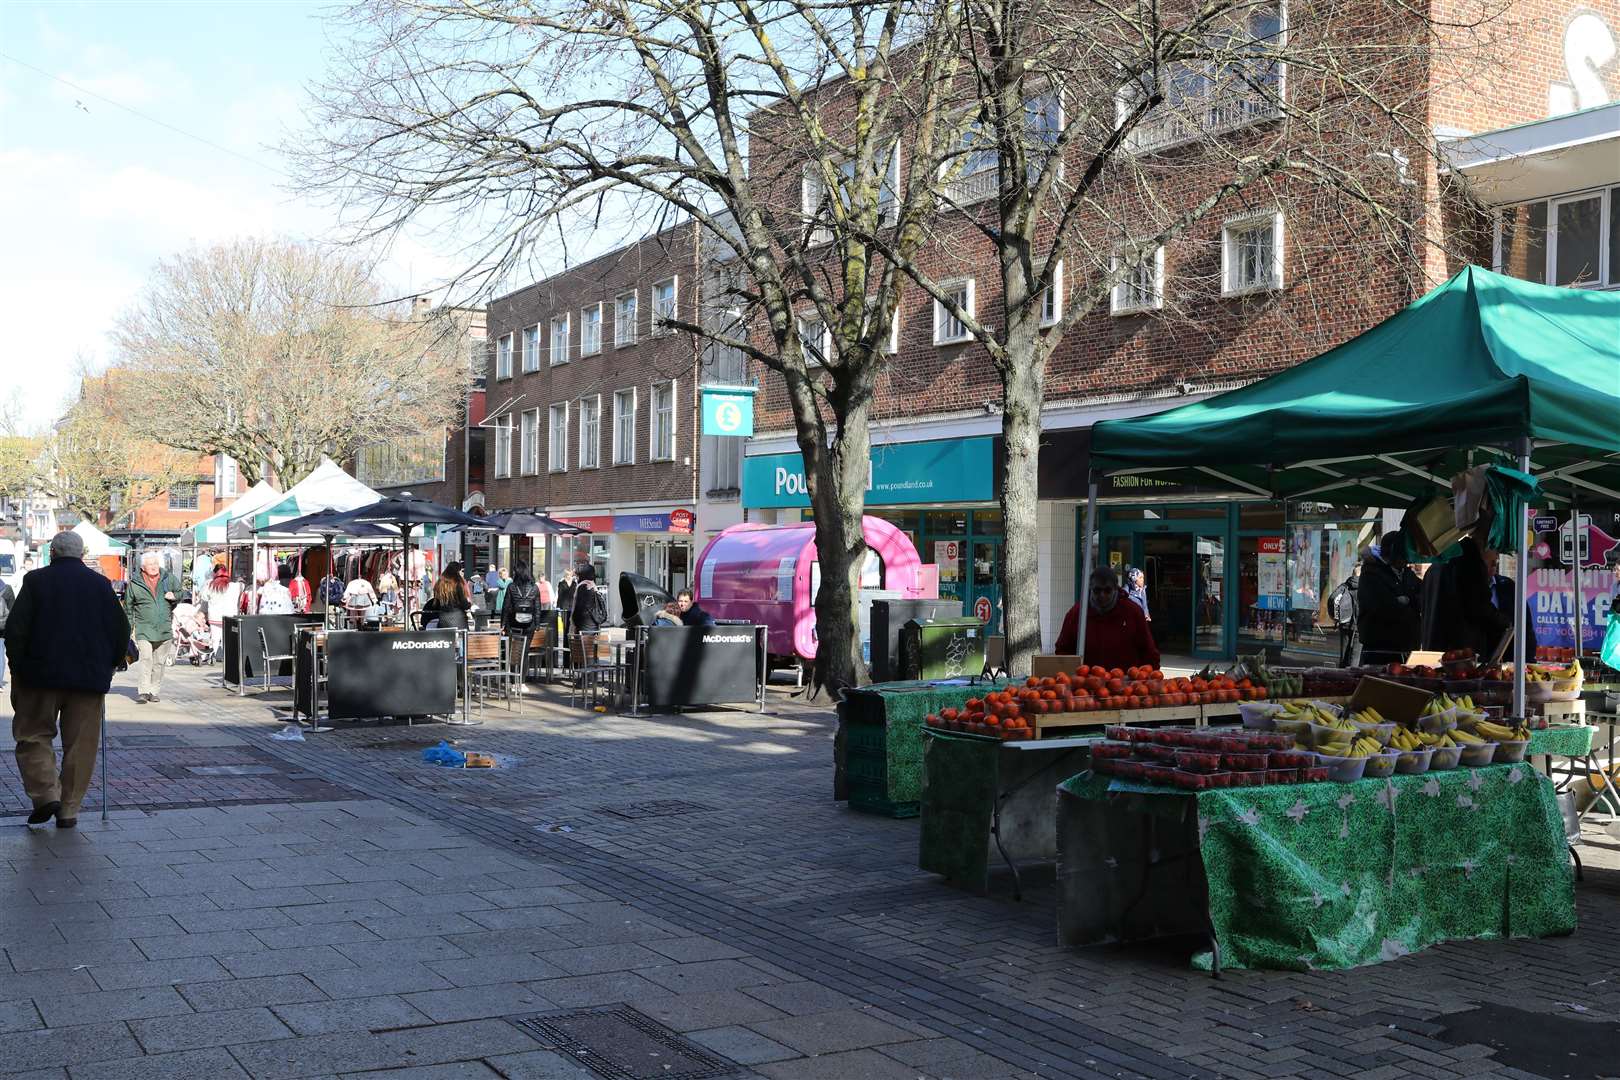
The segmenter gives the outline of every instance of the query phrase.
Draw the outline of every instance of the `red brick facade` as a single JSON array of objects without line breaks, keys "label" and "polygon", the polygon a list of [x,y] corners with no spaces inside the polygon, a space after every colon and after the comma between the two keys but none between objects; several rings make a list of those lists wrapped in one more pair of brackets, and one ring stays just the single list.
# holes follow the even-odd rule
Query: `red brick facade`
[{"label": "red brick facade", "polygon": [[[488,349],[485,490],[489,508],[535,507],[588,509],[665,502],[693,505],[697,498],[698,446],[694,388],[699,357],[692,336],[653,329],[654,288],[673,279],[677,319],[697,321],[700,287],[694,229],[681,225],[492,301],[488,309]],[[615,396],[623,391],[635,405],[631,460],[615,461]],[[582,465],[582,401],[596,404],[596,466]],[[655,401],[674,383],[665,421],[673,424],[673,438],[654,445]],[[616,328],[618,303],[632,294],[635,299],[634,340],[621,340]],[[564,463],[553,454],[553,406],[568,406]],[[523,452],[523,414],[536,410],[537,452],[526,465]],[[507,471],[499,465],[500,421],[510,416],[512,427]],[[566,357],[560,363],[554,347],[553,321],[566,319]],[[599,311],[599,348],[590,352],[586,330],[594,311]],[[525,361],[525,330],[536,334],[532,359]],[[510,375],[503,373],[502,349],[510,348]]]}]

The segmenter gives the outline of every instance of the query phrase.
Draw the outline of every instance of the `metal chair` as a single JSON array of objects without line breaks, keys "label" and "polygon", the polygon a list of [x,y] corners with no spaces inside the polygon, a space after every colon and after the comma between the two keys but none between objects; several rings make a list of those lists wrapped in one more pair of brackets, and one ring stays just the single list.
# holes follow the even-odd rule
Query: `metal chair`
[{"label": "metal chair", "polygon": [[594,706],[598,690],[605,687],[616,701],[622,689],[623,665],[615,660],[615,651],[612,643],[626,640],[626,631],[621,628],[605,628],[595,632],[581,632],[575,635],[575,679],[571,689],[570,702],[578,701],[582,707]]},{"label": "metal chair", "polygon": [[553,650],[549,647],[550,635],[547,627],[541,625],[532,630],[527,642],[525,661],[525,678],[529,675],[529,666],[531,662],[535,664],[537,669],[534,673],[545,681],[549,682],[553,667]]},{"label": "metal chair", "polygon": [[[280,662],[293,662],[296,655],[291,651],[283,653],[272,653],[267,638],[265,628],[261,626],[257,631],[260,642],[262,661],[264,665],[264,676],[263,689],[268,690],[272,688],[272,665],[279,667]],[[287,649],[291,650],[291,643],[290,638]]]}]

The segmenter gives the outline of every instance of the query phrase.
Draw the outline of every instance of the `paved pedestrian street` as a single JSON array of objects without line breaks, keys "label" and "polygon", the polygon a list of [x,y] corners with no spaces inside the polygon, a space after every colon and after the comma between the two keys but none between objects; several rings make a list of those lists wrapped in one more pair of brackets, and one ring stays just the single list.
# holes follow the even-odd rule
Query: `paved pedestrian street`
[{"label": "paved pedestrian street", "polygon": [[[1055,944],[1053,887],[1038,882],[1022,902],[955,891],[916,868],[917,823],[857,815],[831,800],[832,710],[772,692],[770,710],[633,718],[571,710],[551,691],[532,692],[519,710],[489,709],[481,727],[349,725],[296,742],[272,741],[286,692],[240,697],[219,688],[218,669],[172,668],[160,703],[136,705],[127,675],[110,698],[109,821],[101,823],[94,787],[77,832],[22,827],[23,795],[7,745],[0,915],[0,1071],[36,1080],[390,1077],[406,1080],[736,1076],[794,1080],[1056,1077],[1595,1077],[1614,1074],[1620,999],[1620,844],[1589,827],[1578,933],[1558,940],[1453,943],[1376,967],[1333,973],[1231,972],[1216,980],[1188,966],[1189,943],[1074,951]],[[442,738],[501,756],[498,770],[443,770],[421,762],[421,751]]]}]

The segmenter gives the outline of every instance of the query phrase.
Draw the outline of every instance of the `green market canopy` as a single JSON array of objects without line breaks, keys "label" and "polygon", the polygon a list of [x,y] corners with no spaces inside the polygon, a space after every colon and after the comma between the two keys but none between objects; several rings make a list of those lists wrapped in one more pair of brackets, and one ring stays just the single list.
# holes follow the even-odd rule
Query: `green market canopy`
[{"label": "green market canopy", "polygon": [[225,508],[199,521],[182,532],[179,543],[183,546],[219,544],[225,544],[229,538],[228,529],[231,522],[260,510],[282,498],[281,492],[266,481],[261,480]]},{"label": "green market canopy", "polygon": [[1520,440],[1532,439],[1531,469],[1548,499],[1620,499],[1620,294],[1532,284],[1470,266],[1415,303],[1348,342],[1283,372],[1216,397],[1157,414],[1096,424],[1092,432],[1091,468],[1100,475],[1124,472],[1207,486],[1217,484],[1249,497],[1402,506],[1418,495],[1449,493],[1451,475],[1470,464],[1517,464]]},{"label": "green market canopy", "polygon": [[246,541],[269,526],[323,510],[349,511],[375,503],[383,496],[350,475],[330,459],[323,457],[319,466],[304,479],[292,487],[278,500],[249,515],[233,520],[229,531],[232,539]]}]

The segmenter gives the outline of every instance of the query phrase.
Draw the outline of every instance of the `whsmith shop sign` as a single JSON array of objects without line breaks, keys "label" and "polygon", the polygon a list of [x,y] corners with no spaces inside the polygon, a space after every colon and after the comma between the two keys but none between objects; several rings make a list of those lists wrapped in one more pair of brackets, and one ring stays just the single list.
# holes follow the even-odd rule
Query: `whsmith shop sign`
[{"label": "whsmith shop sign", "polygon": [[[871,446],[866,501],[873,506],[991,501],[994,497],[993,438],[976,438],[890,444]],[[742,473],[742,505],[747,508],[786,508],[810,506],[801,453],[792,453],[744,457]]]}]

